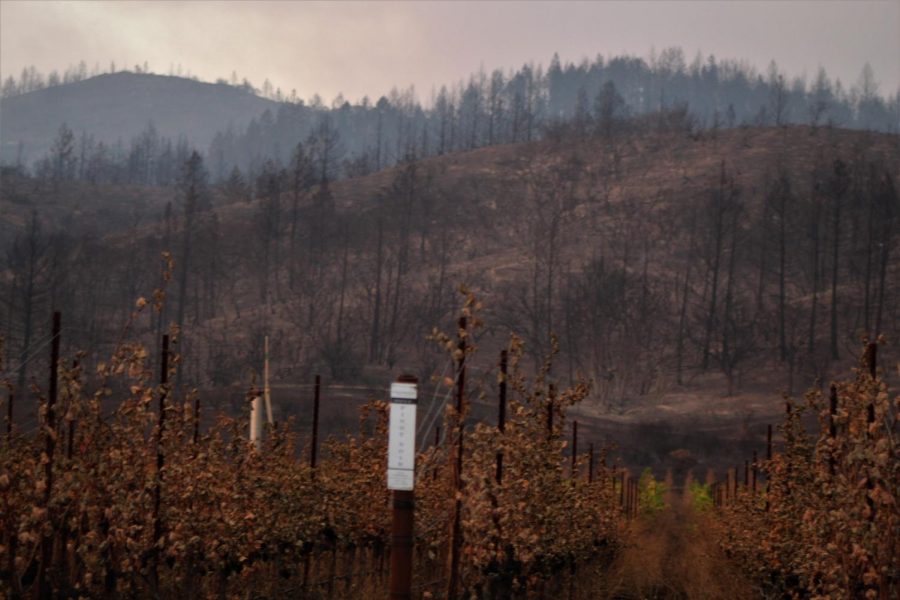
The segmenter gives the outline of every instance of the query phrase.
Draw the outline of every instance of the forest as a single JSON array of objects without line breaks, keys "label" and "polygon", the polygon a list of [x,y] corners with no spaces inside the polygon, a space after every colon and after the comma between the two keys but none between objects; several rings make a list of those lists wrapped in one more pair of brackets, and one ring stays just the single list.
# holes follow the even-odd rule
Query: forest
[{"label": "forest", "polygon": [[[444,157],[416,158],[370,176],[338,180],[334,175],[339,139],[328,127],[296,145],[287,167],[269,159],[252,182],[236,167],[224,182],[214,183],[203,155],[193,151],[180,167],[176,187],[146,188],[138,202],[117,208],[112,198],[138,194],[135,188],[7,173],[2,190],[23,226],[8,242],[3,290],[5,335],[20,389],[27,389],[30,354],[48,335],[46,315],[51,307],[66,306],[72,344],[100,356],[113,344],[136,299],[166,296],[163,309],[139,330],[155,346],[170,323],[185,335],[182,375],[191,386],[220,387],[243,383],[261,364],[262,338],[271,335],[277,376],[289,381],[323,371],[336,381],[362,382],[384,369],[406,368],[426,379],[437,366],[426,334],[449,320],[460,283],[480,291],[496,319],[488,336],[500,342],[510,331],[524,337],[535,368],[555,345],[563,375],[573,381],[578,373],[594,381],[593,397],[610,411],[635,399],[711,372],[721,374],[727,395],[767,374],[769,388],[792,390],[822,379],[865,338],[895,335],[898,327],[896,141],[891,134],[793,126],[695,131],[684,111],[674,110],[622,120],[601,111],[591,116],[591,127],[561,128],[540,141],[502,145]],[[77,212],[53,222],[52,208],[73,198],[85,198]]]}]

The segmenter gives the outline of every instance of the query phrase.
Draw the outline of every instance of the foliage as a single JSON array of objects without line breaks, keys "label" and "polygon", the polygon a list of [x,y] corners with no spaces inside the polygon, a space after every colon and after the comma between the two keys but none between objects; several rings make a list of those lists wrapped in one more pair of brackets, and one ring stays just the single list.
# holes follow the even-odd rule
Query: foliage
[{"label": "foliage", "polygon": [[[900,397],[891,401],[885,380],[872,376],[862,361],[854,380],[834,384],[834,412],[818,390],[807,393],[805,407],[788,402],[787,416],[781,428],[785,449],[761,465],[768,478],[764,492],[755,495],[744,490],[720,512],[717,528],[723,548],[766,586],[789,595],[819,598],[896,598],[900,587],[899,553],[900,547],[900,455],[895,438]],[[801,418],[806,409],[817,412],[822,427],[817,439],[804,432]]]},{"label": "foliage", "polygon": [[666,484],[656,480],[651,469],[648,467],[643,470],[638,482],[638,496],[639,508],[642,513],[653,515],[663,510],[667,507],[666,494],[668,490]]},{"label": "foliage", "polygon": [[[35,592],[42,571],[53,595],[82,597],[175,595],[278,596],[313,585],[309,564],[327,565],[317,578],[334,587],[337,553],[349,558],[348,592],[357,549],[373,556],[372,567],[382,573],[390,528],[389,494],[385,482],[388,404],[375,400],[363,407],[358,434],[324,442],[323,458],[314,470],[302,456],[289,424],[271,430],[260,450],[245,439],[251,394],[240,419],[220,417],[212,428],[195,437],[194,397],[174,398],[169,384],[154,385],[149,353],[141,345],[122,342],[110,360],[99,366],[100,385],[92,394],[85,389],[82,367],[60,367],[57,428],[49,429],[44,401],[42,427],[36,432],[16,432],[0,450],[0,563],[6,571],[2,592],[15,597]],[[486,425],[454,429],[459,417],[452,408],[446,411],[444,427],[465,437],[461,492],[455,492],[448,450],[454,442],[419,454],[416,521],[418,555],[415,575],[421,579],[440,567],[448,542],[447,514],[451,503],[458,497],[462,505],[461,583],[469,591],[501,578],[510,589],[523,588],[553,577],[559,564],[585,563],[616,541],[618,510],[603,467],[592,482],[563,473],[564,411],[587,395],[585,383],[555,391],[547,367],[531,382],[518,371],[521,343],[512,341],[510,416],[503,434]],[[506,469],[502,483],[495,480],[497,453],[504,452]],[[122,398],[111,417],[103,416],[104,399]],[[476,304],[470,295],[466,310],[474,324]],[[56,452],[45,451],[46,436],[56,439]],[[180,360],[176,355],[167,380],[172,381]],[[548,409],[556,416],[554,428],[547,430]],[[459,352],[448,336],[439,336],[455,354]],[[155,407],[165,405],[164,426]],[[138,312],[149,305],[138,301]]]},{"label": "foliage", "polygon": [[698,512],[706,512],[713,508],[713,500],[711,486],[708,484],[703,484],[693,480],[688,483],[688,491],[692,508]]}]

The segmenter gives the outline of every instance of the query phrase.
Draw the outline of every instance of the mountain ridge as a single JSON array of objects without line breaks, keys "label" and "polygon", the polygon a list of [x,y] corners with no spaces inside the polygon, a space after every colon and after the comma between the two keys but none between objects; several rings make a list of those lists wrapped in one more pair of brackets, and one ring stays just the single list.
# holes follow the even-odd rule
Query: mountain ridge
[{"label": "mountain ridge", "polygon": [[246,90],[226,84],[201,82],[181,77],[125,72],[99,75],[79,82],[36,90],[0,100],[0,161],[9,164],[19,160],[19,143],[23,144],[22,164],[27,164],[47,153],[63,122],[79,137],[83,131],[109,147],[120,140],[126,144],[152,123],[162,137],[176,139],[183,134],[191,145],[205,150],[217,132],[232,128],[238,132],[267,109],[274,110],[278,103],[256,95]]}]

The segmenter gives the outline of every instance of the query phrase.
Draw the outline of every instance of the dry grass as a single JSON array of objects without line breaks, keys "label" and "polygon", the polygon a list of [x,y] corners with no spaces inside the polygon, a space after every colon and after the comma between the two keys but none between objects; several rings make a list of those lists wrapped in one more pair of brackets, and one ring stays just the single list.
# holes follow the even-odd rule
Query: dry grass
[{"label": "dry grass", "polygon": [[596,597],[609,600],[654,599],[704,600],[728,599],[739,600],[759,597],[752,586],[722,554],[711,536],[705,534],[706,524],[703,515],[695,513],[679,496],[672,500],[670,508],[657,515],[642,517],[632,523],[626,535],[623,550],[611,567],[604,587]]}]

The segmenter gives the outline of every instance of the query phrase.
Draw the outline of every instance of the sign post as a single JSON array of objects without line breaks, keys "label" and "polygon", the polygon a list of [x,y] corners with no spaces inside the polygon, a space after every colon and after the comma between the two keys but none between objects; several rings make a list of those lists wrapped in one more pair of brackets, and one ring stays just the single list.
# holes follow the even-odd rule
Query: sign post
[{"label": "sign post", "polygon": [[389,489],[393,491],[393,508],[390,589],[390,600],[411,600],[414,516],[415,450],[417,380],[414,376],[402,375],[391,386],[389,425],[387,484]]}]

